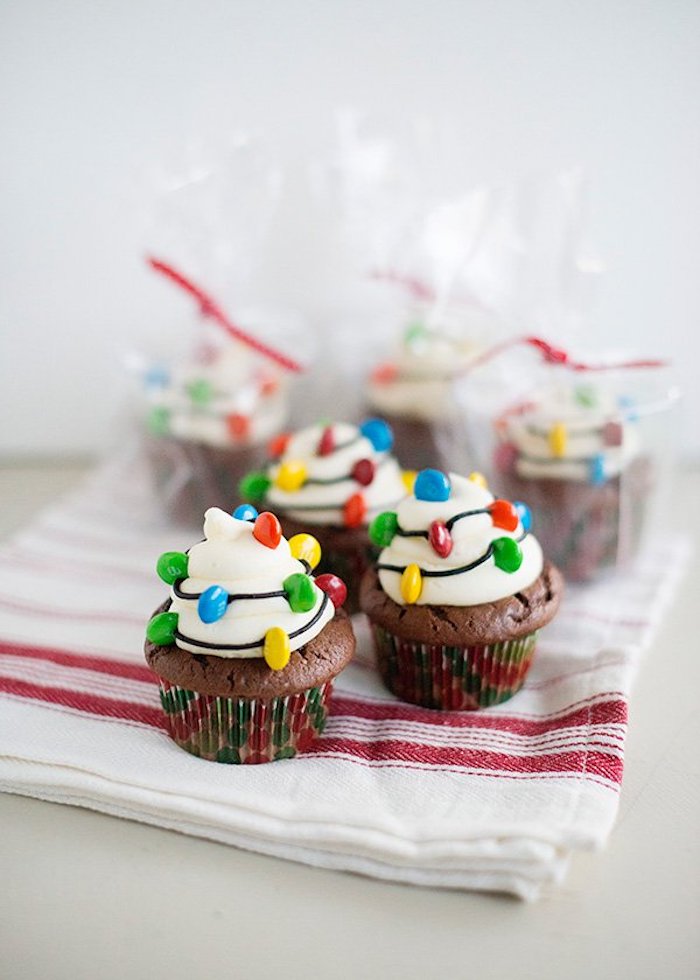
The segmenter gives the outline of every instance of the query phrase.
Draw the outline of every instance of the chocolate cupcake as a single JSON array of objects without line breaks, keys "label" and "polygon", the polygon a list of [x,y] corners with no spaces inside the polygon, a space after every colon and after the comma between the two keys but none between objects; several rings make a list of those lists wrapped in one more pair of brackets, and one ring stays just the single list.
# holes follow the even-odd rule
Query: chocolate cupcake
[{"label": "chocolate cupcake", "polygon": [[230,340],[216,346],[205,346],[190,360],[172,372],[154,371],[147,376],[148,409],[147,420],[147,449],[158,493],[171,519],[189,525],[197,523],[206,508],[212,506],[228,508],[237,495],[238,482],[246,472],[262,463],[266,457],[265,446],[269,438],[285,424],[288,412],[286,382],[279,367],[271,362],[263,364],[259,356],[240,342]]},{"label": "chocolate cupcake", "polygon": [[562,592],[562,576],[543,556],[540,544],[530,532],[530,514],[526,505],[495,498],[480,482],[430,469],[418,474],[413,494],[400,503],[397,510],[380,514],[370,526],[371,539],[382,549],[376,567],[366,572],[361,589],[361,607],[369,618],[375,642],[378,668],[387,687],[401,699],[430,708],[465,710],[484,708],[509,699],[520,689],[533,658],[538,633],[556,614]]},{"label": "chocolate cupcake", "polygon": [[342,606],[346,594],[343,581],[331,574],[314,578],[311,573],[321,556],[317,540],[306,533],[286,541],[276,517],[244,504],[232,516],[215,507],[206,511],[203,540],[186,553],[170,552],[161,555],[157,566],[160,577],[171,586],[170,599],[158,609],[148,624],[145,657],[158,680],[168,731],[178,745],[201,758],[224,763],[258,763],[290,758],[309,747],[324,727],[333,680],[351,659],[356,645],[351,624]]},{"label": "chocolate cupcake", "polygon": [[494,461],[502,486],[509,495],[526,500],[537,522],[538,535],[546,552],[570,581],[589,581],[606,570],[627,563],[636,553],[641,537],[652,478],[651,458],[643,452],[639,429],[633,409],[625,403],[619,404],[601,388],[588,384],[561,384],[537,392],[526,401],[503,412],[496,422],[498,441]]},{"label": "chocolate cupcake", "polygon": [[371,558],[367,524],[378,512],[396,505],[407,492],[405,477],[391,453],[393,436],[390,426],[380,419],[369,419],[359,426],[343,423],[318,423],[291,435],[280,436],[270,444],[271,461],[264,471],[249,474],[240,484],[241,495],[258,506],[269,506],[279,514],[285,534],[291,537],[307,526],[312,526],[324,554],[319,571],[340,573],[348,588],[347,608],[350,613],[357,611],[359,582]]}]

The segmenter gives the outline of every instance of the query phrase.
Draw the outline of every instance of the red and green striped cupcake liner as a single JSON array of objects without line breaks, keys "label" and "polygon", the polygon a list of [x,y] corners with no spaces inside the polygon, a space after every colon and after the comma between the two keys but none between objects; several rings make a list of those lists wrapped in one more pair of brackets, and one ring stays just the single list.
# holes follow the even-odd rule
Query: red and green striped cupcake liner
[{"label": "red and green striped cupcake liner", "polygon": [[332,681],[293,695],[265,700],[236,698],[203,694],[177,686],[159,677],[160,697],[169,734],[181,748],[202,759],[229,764],[256,764],[292,758],[308,748],[325,727]]},{"label": "red and green striped cupcake liner", "polygon": [[479,646],[454,646],[407,641],[376,624],[372,624],[378,668],[386,686],[400,699],[425,707],[443,710],[476,710],[489,707],[508,700],[521,688],[533,658],[537,636],[536,631],[514,640]]}]

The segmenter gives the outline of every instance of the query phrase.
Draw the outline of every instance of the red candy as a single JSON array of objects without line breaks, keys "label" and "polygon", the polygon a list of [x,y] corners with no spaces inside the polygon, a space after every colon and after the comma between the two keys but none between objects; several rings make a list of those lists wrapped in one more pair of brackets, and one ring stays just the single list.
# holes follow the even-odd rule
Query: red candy
[{"label": "red candy", "polygon": [[364,498],[359,492],[350,496],[346,502],[343,511],[344,523],[346,527],[357,527],[362,526],[366,512],[366,504]]},{"label": "red candy", "polygon": [[379,365],[372,371],[371,378],[373,382],[381,384],[391,383],[396,377],[398,373],[396,365],[389,363]]},{"label": "red candy", "polygon": [[245,415],[237,413],[232,413],[226,417],[226,424],[231,435],[235,438],[241,439],[247,437],[250,431],[251,422],[249,417]]},{"label": "red candy", "polygon": [[519,517],[512,503],[502,499],[497,499],[490,504],[488,509],[494,526],[511,532],[517,529],[519,522]]},{"label": "red candy", "polygon": [[324,456],[331,454],[335,448],[335,440],[332,426],[327,426],[324,429],[318,444],[317,451],[317,455]]},{"label": "red candy", "polygon": [[315,583],[331,600],[335,608],[341,607],[347,599],[347,589],[345,583],[338,576],[328,573],[315,577]]},{"label": "red candy", "polygon": [[514,468],[518,455],[518,449],[511,443],[504,442],[498,445],[495,451],[494,458],[495,467],[502,472],[511,472]]},{"label": "red candy", "polygon": [[358,483],[364,486],[367,486],[372,483],[375,473],[375,465],[372,460],[366,459],[359,459],[354,465],[351,472],[352,478]]},{"label": "red candy", "polygon": [[622,445],[623,441],[623,429],[621,425],[614,421],[609,421],[604,426],[602,430],[603,445],[610,447],[618,447]]},{"label": "red candy", "polygon": [[268,444],[268,453],[271,458],[276,459],[282,456],[284,453],[291,437],[290,433],[285,432],[273,437]]},{"label": "red candy", "polygon": [[263,512],[256,518],[253,529],[253,535],[260,543],[269,548],[273,549],[277,547],[280,541],[282,533],[279,521],[275,515],[269,512]]},{"label": "red candy", "polygon": [[445,558],[451,553],[453,546],[453,541],[450,532],[444,522],[437,520],[431,523],[428,533],[428,540],[433,549],[441,558]]}]

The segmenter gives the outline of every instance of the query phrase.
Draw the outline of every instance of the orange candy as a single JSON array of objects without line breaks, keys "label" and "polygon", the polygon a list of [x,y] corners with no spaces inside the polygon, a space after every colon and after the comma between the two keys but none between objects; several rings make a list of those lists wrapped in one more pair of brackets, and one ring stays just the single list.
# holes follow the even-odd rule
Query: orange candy
[{"label": "orange candy", "polygon": [[512,503],[503,499],[496,499],[489,505],[488,509],[494,526],[511,532],[517,529],[519,522],[519,518],[516,510]]},{"label": "orange candy", "polygon": [[241,439],[246,438],[249,434],[251,425],[251,421],[249,417],[245,415],[237,413],[232,413],[226,417],[226,422],[229,432],[234,438]]},{"label": "orange candy", "polygon": [[279,521],[275,515],[270,512],[263,512],[256,518],[253,529],[253,535],[260,543],[269,548],[273,549],[277,547],[281,539],[282,533]]},{"label": "orange candy", "polygon": [[358,527],[363,524],[367,508],[363,495],[359,493],[355,493],[349,497],[344,506],[343,513],[344,523],[347,528]]},{"label": "orange candy", "polygon": [[290,433],[284,432],[273,437],[269,442],[267,447],[269,456],[274,459],[281,457],[285,451],[291,437]]}]

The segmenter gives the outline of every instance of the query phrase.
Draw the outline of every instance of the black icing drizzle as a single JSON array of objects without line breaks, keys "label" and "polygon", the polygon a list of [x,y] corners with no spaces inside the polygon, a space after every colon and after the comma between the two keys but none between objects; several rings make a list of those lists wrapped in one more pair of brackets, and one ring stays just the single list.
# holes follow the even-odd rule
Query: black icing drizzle
[{"label": "black icing drizzle", "polygon": [[[458,513],[443,523],[449,532],[457,522],[462,519],[467,517],[490,513],[489,508],[481,508]],[[423,537],[429,540],[429,531],[425,530],[405,530],[397,525],[396,534],[403,537]]]},{"label": "black icing drizzle", "polygon": [[[249,650],[264,646],[264,637],[260,640],[255,642],[242,644],[220,644],[204,641],[194,639],[187,636],[176,629],[173,637],[191,645],[205,649],[216,650]],[[323,592],[323,600],[318,610],[311,620],[302,627],[288,634],[289,639],[296,638],[311,628],[320,620],[324,613],[330,600],[327,594]]]},{"label": "black icing drizzle", "polygon": [[[448,577],[470,571],[479,566],[491,558],[493,554],[493,542],[491,542],[486,552],[476,560],[464,566],[442,570],[424,570],[420,568],[421,576],[430,578]],[[383,570],[390,571],[402,574],[408,566],[406,565],[402,566],[379,562],[376,566],[377,570]],[[514,539],[518,543],[522,542],[528,535],[528,532],[524,532],[519,538]]]}]

